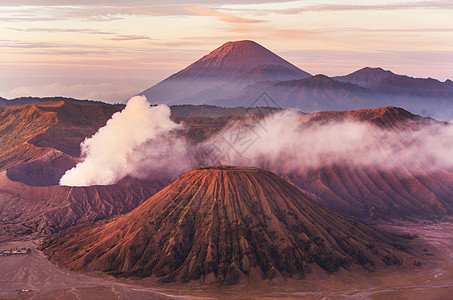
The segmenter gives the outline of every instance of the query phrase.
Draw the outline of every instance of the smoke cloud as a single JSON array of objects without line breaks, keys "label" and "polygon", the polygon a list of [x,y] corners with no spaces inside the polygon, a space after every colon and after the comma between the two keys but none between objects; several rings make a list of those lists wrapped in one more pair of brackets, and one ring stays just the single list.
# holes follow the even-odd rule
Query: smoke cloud
[{"label": "smoke cloud", "polygon": [[60,181],[60,185],[78,186],[101,185],[113,184],[126,176],[141,178],[154,177],[172,177],[190,168],[189,161],[185,158],[182,162],[179,157],[187,157],[185,151],[190,148],[186,145],[186,140],[180,132],[183,128],[183,124],[177,124],[170,119],[170,107],[163,105],[151,107],[144,96],[138,96],[130,99],[123,110],[114,114],[104,127],[100,128],[98,132],[90,138],[86,139],[81,145],[82,161],[64,174]]},{"label": "smoke cloud", "polygon": [[286,111],[269,116],[254,126],[249,126],[237,123],[230,126],[213,141],[219,149],[219,159],[223,164],[229,161],[233,164],[260,166],[258,167],[278,165],[296,168],[317,167],[335,162],[339,157],[343,157],[356,150],[360,143],[367,136],[367,128],[365,124],[348,122],[329,125],[311,126],[302,127],[300,117],[296,112]]},{"label": "smoke cloud", "polygon": [[251,125],[244,122],[237,122],[228,126],[219,134],[204,145],[210,155],[211,160],[223,164],[255,166],[281,173],[321,168],[328,165],[343,164],[353,167],[372,167],[379,170],[390,170],[403,167],[415,172],[419,166],[423,166],[423,171],[438,168],[453,169],[453,125],[434,121],[420,126],[415,125],[419,129],[407,128],[383,128],[370,122],[350,121],[352,120],[338,121],[317,122],[307,118],[303,118],[295,112],[285,111],[267,117],[257,124]]},{"label": "smoke cloud", "polygon": [[171,179],[194,167],[220,164],[229,165],[255,166],[283,174],[308,170],[336,164],[346,164],[351,167],[372,167],[378,170],[394,170],[405,169],[413,173],[431,171],[437,169],[451,170],[453,166],[453,126],[447,123],[434,121],[421,124],[414,123],[410,126],[383,127],[367,121],[362,122],[350,119],[341,121],[323,120],[316,120],[309,116],[304,117],[293,111],[282,111],[266,117],[257,122],[254,118],[248,118],[228,124],[222,130],[206,141],[198,144],[189,143],[185,138],[187,131],[183,123],[177,124],[170,119],[170,108],[164,105],[150,107],[145,97],[133,97],[124,110],[115,114],[94,136],[85,140],[82,145],[83,160],[74,168],[66,172],[59,182],[63,185],[82,185],[112,184],[127,176],[142,178],[153,177]]}]

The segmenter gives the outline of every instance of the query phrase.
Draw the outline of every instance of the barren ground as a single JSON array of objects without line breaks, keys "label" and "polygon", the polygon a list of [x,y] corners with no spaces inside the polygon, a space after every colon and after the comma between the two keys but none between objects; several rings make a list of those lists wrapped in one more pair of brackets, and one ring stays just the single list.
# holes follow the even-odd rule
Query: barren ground
[{"label": "barren ground", "polygon": [[[76,273],[59,267],[50,262],[42,253],[36,250],[37,240],[21,240],[0,242],[0,249],[8,249],[12,247],[28,247],[34,249],[30,255],[0,257],[0,299],[175,299],[210,298],[223,299],[256,299],[260,298],[273,299],[281,298],[290,299],[453,299],[453,218],[439,222],[434,222],[381,224],[379,227],[399,234],[408,233],[412,235],[416,234],[419,238],[414,239],[411,251],[421,263],[421,266],[403,269],[398,267],[391,267],[371,273],[361,271],[350,273],[344,271],[330,276],[313,276],[301,281],[289,281],[283,285],[273,285],[266,281],[247,285],[221,286],[212,285],[204,286],[197,284],[158,284],[153,280],[118,280],[101,274],[91,273]],[[21,289],[28,289],[32,292],[20,292]]]},{"label": "barren ground", "polygon": [[0,242],[0,249],[8,249],[16,247],[24,247],[33,249],[30,255],[18,255],[6,257],[0,257],[0,299],[6,298],[33,299],[47,299],[51,298],[62,299],[170,299],[180,298],[189,299],[197,297],[179,297],[177,291],[175,295],[171,295],[158,288],[150,288],[130,285],[113,280],[109,280],[99,277],[98,274],[87,274],[72,272],[51,263],[43,253],[36,250],[39,240],[18,240],[9,242]]}]

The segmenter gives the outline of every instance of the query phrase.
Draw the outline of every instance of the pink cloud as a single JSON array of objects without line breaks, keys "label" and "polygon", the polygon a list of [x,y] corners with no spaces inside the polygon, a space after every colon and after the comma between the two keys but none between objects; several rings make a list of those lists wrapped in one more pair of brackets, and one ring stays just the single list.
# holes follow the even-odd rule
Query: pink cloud
[{"label": "pink cloud", "polygon": [[301,7],[281,10],[275,10],[275,12],[285,14],[297,14],[305,12],[320,11],[344,11],[367,10],[396,10],[403,9],[424,8],[447,9],[453,9],[453,2],[446,0],[440,0],[438,1],[422,1],[404,2],[384,4],[331,4],[309,5]]},{"label": "pink cloud", "polygon": [[212,9],[200,6],[194,6],[187,9],[187,10],[195,15],[202,16],[208,16],[217,17],[220,21],[230,23],[260,23],[265,22],[264,20],[248,19],[239,17],[232,14],[222,13]]},{"label": "pink cloud", "polygon": [[147,36],[133,35],[118,35],[118,36],[111,38],[108,40],[119,41],[123,41],[140,40],[151,40],[153,39]]}]

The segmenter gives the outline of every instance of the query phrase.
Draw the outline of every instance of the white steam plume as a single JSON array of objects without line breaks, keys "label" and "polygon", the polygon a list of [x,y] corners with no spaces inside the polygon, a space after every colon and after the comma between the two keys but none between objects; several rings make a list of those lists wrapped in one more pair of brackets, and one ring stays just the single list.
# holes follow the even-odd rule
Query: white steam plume
[{"label": "white steam plume", "polygon": [[92,137],[84,141],[82,145],[83,161],[64,175],[59,182],[63,185],[79,185],[112,184],[127,176],[142,178],[154,177],[164,179],[171,179],[194,167],[215,164],[255,166],[283,174],[290,172],[303,172],[307,170],[337,164],[353,167],[371,167],[381,170],[393,170],[398,174],[400,169],[406,169],[413,173],[430,171],[440,169],[451,171],[453,167],[453,125],[434,121],[430,123],[404,128],[395,127],[391,128],[379,126],[367,121],[346,120],[340,121],[315,121],[308,117],[301,117],[298,113],[290,111],[279,112],[256,122],[251,119],[233,122],[207,141],[197,145],[186,142],[184,125],[173,122],[170,118],[170,108],[165,106],[150,107],[145,97],[133,97],[124,110],[116,114]]},{"label": "white steam plume", "polygon": [[[144,96],[138,96],[130,99],[123,110],[114,114],[104,127],[100,128],[97,133],[83,142],[81,146],[83,161],[65,173],[60,180],[60,185],[77,186],[102,185],[112,184],[129,175],[137,178],[153,177],[172,177],[191,168],[186,153],[188,147],[184,138],[177,132],[182,129],[182,125],[174,122],[170,119],[170,107],[163,105],[151,107]],[[181,161],[181,157],[186,158]]]},{"label": "white steam plume", "polygon": [[371,166],[376,169],[389,170],[403,166],[416,172],[416,165],[422,164],[425,172],[434,168],[453,169],[453,125],[437,122],[423,125],[417,130],[404,130],[396,128],[382,128],[370,122],[350,121],[312,122],[301,117],[297,113],[289,111],[283,111],[267,117],[257,124],[251,125],[244,122],[236,122],[228,126],[217,135],[203,145],[204,151],[210,155],[205,161],[223,164],[254,166],[269,169],[276,172],[283,173],[300,170],[315,169],[334,164],[346,164],[352,167],[366,167]]}]

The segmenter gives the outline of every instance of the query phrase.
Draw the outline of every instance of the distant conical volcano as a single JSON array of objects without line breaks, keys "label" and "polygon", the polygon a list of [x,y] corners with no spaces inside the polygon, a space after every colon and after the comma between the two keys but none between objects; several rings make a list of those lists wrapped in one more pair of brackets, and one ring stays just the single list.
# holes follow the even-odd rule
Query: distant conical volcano
[{"label": "distant conical volcano", "polygon": [[342,267],[347,268],[355,264],[370,269],[379,266],[402,263],[401,253],[390,246],[389,238],[360,223],[346,219],[326,210],[311,200],[297,188],[270,172],[253,168],[223,167],[207,167],[192,170],[149,199],[129,214],[107,222],[93,223],[74,227],[45,242],[43,246],[52,259],[75,269],[109,271],[121,276],[156,276],[166,280],[200,280],[206,282],[237,282],[242,280],[281,279],[288,276],[300,278],[311,270],[321,268],[330,273]]},{"label": "distant conical volcano", "polygon": [[253,41],[243,40],[245,41],[228,42],[208,54],[189,66],[154,86],[140,93],[146,96],[151,103],[164,103],[168,104],[183,103],[199,104],[223,98],[237,92],[246,85],[263,81],[269,81],[299,79],[311,76],[267,49]]},{"label": "distant conical volcano", "polygon": [[271,65],[283,67],[295,73],[298,73],[304,77],[310,76],[310,74],[304,72],[282,58],[255,42],[244,40],[246,41],[228,42],[208,54],[189,66],[185,69],[175,74],[175,77],[183,77],[188,76],[199,79],[230,78],[237,79],[243,72],[256,67],[265,67]]}]

